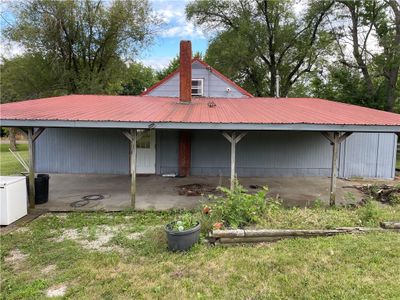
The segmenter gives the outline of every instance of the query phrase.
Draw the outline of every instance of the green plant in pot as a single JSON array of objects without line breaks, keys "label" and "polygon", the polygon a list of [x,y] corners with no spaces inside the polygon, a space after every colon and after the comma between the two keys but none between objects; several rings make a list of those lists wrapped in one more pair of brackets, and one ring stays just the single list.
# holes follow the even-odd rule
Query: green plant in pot
[{"label": "green plant in pot", "polygon": [[199,241],[200,233],[200,222],[194,219],[191,214],[184,214],[177,220],[170,223],[166,225],[165,230],[167,235],[168,245],[168,249],[171,251],[184,251],[188,250],[195,244]]}]

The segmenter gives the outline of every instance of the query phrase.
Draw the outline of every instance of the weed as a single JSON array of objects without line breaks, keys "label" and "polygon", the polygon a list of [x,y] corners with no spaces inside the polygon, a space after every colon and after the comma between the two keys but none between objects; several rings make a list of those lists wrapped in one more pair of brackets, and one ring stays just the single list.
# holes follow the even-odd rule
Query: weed
[{"label": "weed", "polygon": [[[226,227],[237,228],[256,223],[261,220],[267,209],[266,194],[269,188],[265,187],[260,191],[254,194],[250,194],[236,181],[233,191],[227,188],[221,187],[217,188],[223,193],[223,196],[211,196],[212,204],[211,202],[209,210],[206,214],[203,207],[203,214],[204,216],[202,221],[209,226],[204,230],[208,230],[212,229],[211,224],[222,224]],[[272,209],[273,205],[272,203],[269,207]]]},{"label": "weed", "polygon": [[371,198],[367,199],[366,203],[363,207],[359,208],[357,212],[362,226],[373,226],[379,222],[382,218],[382,214],[380,209],[379,208],[379,204],[376,202]]},{"label": "weed", "polygon": [[389,197],[389,204],[394,205],[400,205],[400,193],[391,193]]}]

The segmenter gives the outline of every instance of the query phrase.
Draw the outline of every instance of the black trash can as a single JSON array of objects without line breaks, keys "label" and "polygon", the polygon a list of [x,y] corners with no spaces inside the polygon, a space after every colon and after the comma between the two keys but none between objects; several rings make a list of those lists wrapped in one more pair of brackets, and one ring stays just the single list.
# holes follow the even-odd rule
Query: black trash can
[{"label": "black trash can", "polygon": [[48,202],[49,188],[49,175],[47,174],[38,174],[36,178],[35,179],[35,204],[42,204]]}]

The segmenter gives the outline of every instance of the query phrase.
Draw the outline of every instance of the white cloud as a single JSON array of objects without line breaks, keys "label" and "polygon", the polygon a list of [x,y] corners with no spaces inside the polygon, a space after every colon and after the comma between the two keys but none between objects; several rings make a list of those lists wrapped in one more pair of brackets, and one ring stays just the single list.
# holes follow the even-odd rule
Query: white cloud
[{"label": "white cloud", "polygon": [[138,59],[138,60],[146,66],[152,67],[152,68],[157,70],[161,70],[168,66],[169,63],[172,58],[173,57],[166,56],[164,57],[157,57]]},{"label": "white cloud", "polygon": [[187,23],[175,26],[174,26],[163,31],[159,34],[163,37],[173,37],[188,38],[190,37],[200,39],[205,39],[205,35],[202,30],[196,27],[191,23]]},{"label": "white cloud", "polygon": [[185,8],[187,1],[167,1],[159,0],[157,1],[153,1],[153,5],[156,15],[165,23],[165,28],[159,32],[159,36],[170,38],[170,37],[189,38],[197,38],[204,39],[205,35],[201,28],[197,27],[191,22],[186,19]]}]

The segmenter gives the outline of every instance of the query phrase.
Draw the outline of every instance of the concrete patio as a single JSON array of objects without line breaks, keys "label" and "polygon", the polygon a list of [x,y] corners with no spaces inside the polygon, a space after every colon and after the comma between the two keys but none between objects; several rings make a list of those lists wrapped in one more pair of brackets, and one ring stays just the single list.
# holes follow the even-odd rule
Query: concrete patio
[{"label": "concrete patio", "polygon": [[[89,211],[97,210],[118,211],[130,208],[130,177],[123,175],[90,175],[68,174],[50,174],[49,203],[37,205],[37,208],[53,211],[74,211],[78,210]],[[137,185],[136,210],[147,210],[188,209],[196,207],[207,200],[201,196],[195,196],[179,195],[179,186],[190,184],[199,184],[208,185],[212,188],[222,184],[229,187],[229,177],[201,177],[169,178],[153,175],[144,175],[137,178]],[[259,186],[267,185],[270,189],[269,196],[279,195],[286,206],[310,206],[317,199],[321,199],[324,203],[329,204],[329,177],[283,177],[251,178],[239,178],[241,184],[250,191],[257,191],[250,185]],[[354,196],[356,200],[361,199],[362,194],[351,186],[369,183],[378,183],[378,181],[342,180],[338,179],[337,202],[339,204],[348,202]],[[73,202],[81,200],[84,195],[102,194],[105,198],[101,200],[92,201],[81,207],[72,207]],[[393,180],[388,183],[393,184]]]}]

